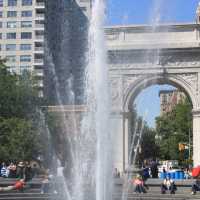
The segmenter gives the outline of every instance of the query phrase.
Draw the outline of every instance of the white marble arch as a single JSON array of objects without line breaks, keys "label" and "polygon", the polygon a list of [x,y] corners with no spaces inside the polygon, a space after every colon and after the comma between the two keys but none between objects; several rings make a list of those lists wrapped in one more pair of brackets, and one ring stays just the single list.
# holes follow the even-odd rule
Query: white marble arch
[{"label": "white marble arch", "polygon": [[108,53],[108,59],[112,96],[112,106],[113,114],[111,115],[112,129],[115,135],[114,158],[115,162],[114,166],[118,168],[121,171],[126,171],[128,164],[128,143],[129,145],[128,136],[130,131],[129,120],[130,112],[129,108],[138,94],[146,87],[156,84],[169,84],[182,89],[191,100],[193,107],[193,157],[194,165],[200,165],[200,44],[200,24],[193,23],[189,24],[179,24],[159,25],[156,30],[152,30],[151,26],[140,25],[136,26],[122,26],[106,27],[105,29],[106,41]]},{"label": "white marble arch", "polygon": [[[193,85],[198,83],[193,81],[198,79],[193,78],[200,75],[198,73],[194,73],[190,74],[188,71],[188,74],[182,73],[184,74],[169,74],[145,75],[133,76],[131,81],[131,76],[128,77],[128,83],[124,84],[123,91],[124,91],[122,103],[123,103],[122,107],[122,111],[117,114],[113,115],[111,121],[114,121],[117,126],[117,130],[115,130],[116,136],[116,141],[117,147],[115,151],[115,167],[121,171],[125,171],[128,167],[129,163],[129,143],[128,139],[130,129],[129,124],[129,113],[133,103],[138,94],[144,89],[150,86],[157,84],[168,84],[176,87],[182,89],[189,98],[192,104],[193,108],[193,156],[194,166],[199,165],[200,163],[200,105],[200,101],[197,88]],[[126,77],[123,78],[126,80]]]}]

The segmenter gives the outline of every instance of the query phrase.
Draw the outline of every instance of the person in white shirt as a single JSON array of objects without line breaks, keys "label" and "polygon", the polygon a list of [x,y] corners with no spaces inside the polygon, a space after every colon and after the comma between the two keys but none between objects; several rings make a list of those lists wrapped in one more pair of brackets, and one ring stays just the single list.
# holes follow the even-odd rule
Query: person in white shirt
[{"label": "person in white shirt", "polygon": [[177,189],[177,188],[174,181],[171,179],[169,175],[163,180],[163,183],[161,185],[161,193],[164,194],[165,194],[167,190],[170,191],[170,194],[175,194],[175,192]]}]

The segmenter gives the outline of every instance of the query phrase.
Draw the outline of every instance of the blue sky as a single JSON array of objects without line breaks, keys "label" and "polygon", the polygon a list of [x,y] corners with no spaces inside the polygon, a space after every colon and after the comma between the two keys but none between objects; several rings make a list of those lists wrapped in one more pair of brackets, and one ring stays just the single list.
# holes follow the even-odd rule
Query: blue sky
[{"label": "blue sky", "polygon": [[[161,23],[174,23],[195,22],[196,10],[199,0],[108,0],[107,11],[107,25],[115,25],[119,24],[123,25],[132,24],[150,24],[154,21],[156,17],[160,16],[159,17]],[[156,85],[145,89],[139,94],[135,102],[137,106],[138,114],[145,116],[146,120],[150,126],[154,127],[155,123],[154,122],[154,118],[159,115],[160,110],[159,103],[159,98],[158,94],[159,90],[164,89],[172,89],[172,87],[167,85],[162,86]]]},{"label": "blue sky", "polygon": [[199,0],[107,0],[108,2],[107,10],[108,20],[108,24],[148,24],[151,22],[151,18],[153,18],[157,15],[155,11],[158,11],[160,13],[162,22],[191,22],[195,21],[195,14],[196,10]]}]

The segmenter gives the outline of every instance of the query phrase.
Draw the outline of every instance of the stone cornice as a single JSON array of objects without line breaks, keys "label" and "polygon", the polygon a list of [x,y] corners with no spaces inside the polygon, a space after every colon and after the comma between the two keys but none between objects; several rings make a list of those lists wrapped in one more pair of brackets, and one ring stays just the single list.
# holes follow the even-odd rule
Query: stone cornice
[{"label": "stone cornice", "polygon": [[123,44],[111,44],[107,45],[108,51],[118,51],[135,50],[146,50],[163,49],[183,49],[185,52],[185,48],[186,49],[200,50],[200,43],[197,41],[198,42],[184,43],[179,42],[181,43],[175,42],[177,43],[173,43],[167,44],[169,43],[151,44],[134,44],[136,43],[130,44],[132,43],[126,44],[126,45],[122,43]]},{"label": "stone cornice", "polygon": [[200,24],[192,23],[185,23],[181,24],[161,24],[156,26],[156,30],[155,29],[155,27],[151,25],[124,25],[106,26],[104,28],[105,32],[114,32],[125,31],[134,30],[138,31],[147,32],[154,30],[154,31],[159,30],[158,31],[158,32],[163,30],[164,31],[168,30],[168,31],[172,30],[176,30],[181,29],[181,30],[190,28],[188,29],[200,28]]}]

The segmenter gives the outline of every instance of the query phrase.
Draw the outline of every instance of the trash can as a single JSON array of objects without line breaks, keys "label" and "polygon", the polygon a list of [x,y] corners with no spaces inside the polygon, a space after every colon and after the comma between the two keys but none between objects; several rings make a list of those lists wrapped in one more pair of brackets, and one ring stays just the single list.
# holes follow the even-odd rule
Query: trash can
[{"label": "trash can", "polygon": [[175,179],[175,172],[173,171],[171,172],[170,173],[170,177],[171,179]]},{"label": "trash can", "polygon": [[166,173],[162,172],[160,174],[160,178],[163,179],[167,178],[166,177]]},{"label": "trash can", "polygon": [[183,171],[179,171],[179,175],[180,179],[184,179],[184,172]]},{"label": "trash can", "polygon": [[184,179],[184,172],[180,170],[178,171],[176,171],[175,174],[175,179]]},{"label": "trash can", "polygon": [[180,179],[180,175],[179,171],[175,171],[175,179]]}]

